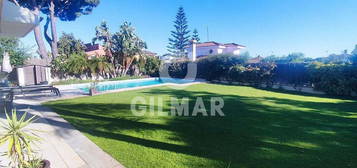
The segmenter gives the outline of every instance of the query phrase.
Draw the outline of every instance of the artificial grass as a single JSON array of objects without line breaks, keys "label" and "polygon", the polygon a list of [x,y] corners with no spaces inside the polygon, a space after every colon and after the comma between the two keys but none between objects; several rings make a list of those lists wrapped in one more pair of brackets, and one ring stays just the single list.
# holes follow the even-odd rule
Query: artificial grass
[{"label": "artificial grass", "polygon": [[[357,167],[357,101],[301,95],[297,95],[261,90],[249,87],[207,84],[191,85],[184,90],[176,90],[165,87],[115,93],[45,103],[72,124],[100,147],[128,168],[168,167],[173,168],[195,167],[216,168],[262,168],[318,168]],[[208,110],[210,97],[223,97],[225,104],[223,111],[226,116],[222,117],[170,117],[162,117],[147,115],[141,117],[133,116],[130,110],[130,102],[136,96],[141,96],[145,98],[148,105],[150,96],[163,98],[164,102],[163,107],[164,111],[170,111],[170,97],[189,97],[191,110],[197,96],[203,97]]]}]

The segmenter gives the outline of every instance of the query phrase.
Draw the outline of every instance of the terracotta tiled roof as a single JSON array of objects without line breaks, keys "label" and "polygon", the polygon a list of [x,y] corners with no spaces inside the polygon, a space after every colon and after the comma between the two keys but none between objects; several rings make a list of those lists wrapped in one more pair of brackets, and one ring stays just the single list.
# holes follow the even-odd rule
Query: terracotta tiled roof
[{"label": "terracotta tiled roof", "polygon": [[[197,42],[196,47],[202,47],[217,46],[227,46],[225,47],[230,46],[245,47],[245,46],[234,43],[228,43],[224,44],[213,41],[209,41],[209,42],[198,43]],[[190,46],[192,45],[188,45],[188,46],[185,47],[187,48],[192,47]]]},{"label": "terracotta tiled roof", "polygon": [[86,46],[85,52],[91,52],[89,51],[99,50],[101,48],[99,44],[94,44],[94,45],[90,43],[84,45]]},{"label": "terracotta tiled roof", "polygon": [[106,54],[105,50],[104,49],[101,45],[98,44],[94,44],[94,45],[90,43],[84,45],[86,46],[85,53],[89,56],[105,56]]},{"label": "terracotta tiled roof", "polygon": [[233,46],[246,47],[246,46],[241,45],[234,43],[227,43],[223,45],[226,46]]},{"label": "terracotta tiled roof", "polygon": [[147,50],[143,50],[143,53],[148,56],[157,56],[157,53],[152,52]]},{"label": "terracotta tiled roof", "polygon": [[264,59],[260,56],[257,57],[253,58],[252,58],[247,61],[247,63],[251,63],[254,64],[259,63]]},{"label": "terracotta tiled roof", "polygon": [[202,47],[215,46],[222,45],[222,44],[212,41],[208,42],[198,43],[195,45],[198,47]]}]

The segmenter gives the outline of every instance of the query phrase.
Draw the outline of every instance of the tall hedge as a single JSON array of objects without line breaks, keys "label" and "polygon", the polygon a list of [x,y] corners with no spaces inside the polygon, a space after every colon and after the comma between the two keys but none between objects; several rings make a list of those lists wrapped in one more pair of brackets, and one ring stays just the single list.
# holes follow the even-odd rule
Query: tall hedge
[{"label": "tall hedge", "polygon": [[274,69],[276,68],[276,65],[272,63],[261,63],[259,64],[244,64],[236,65],[230,68],[229,75],[229,80],[232,81],[252,84],[257,86],[261,84],[268,84],[270,87],[272,83]]},{"label": "tall hedge", "polygon": [[315,89],[318,90],[323,91],[327,93],[332,95],[351,96],[353,92],[354,93],[357,93],[357,66],[349,65],[319,65],[313,64],[309,66],[309,73],[310,79],[313,84]]},{"label": "tall hedge", "polygon": [[303,63],[287,63],[285,64],[277,64],[276,68],[274,70],[274,75],[273,79],[275,83],[288,84],[299,85],[308,84],[310,83],[308,71],[307,66],[307,64]]},{"label": "tall hedge", "polygon": [[[326,92],[327,94],[349,96],[357,92],[357,65],[333,65],[318,63],[307,64],[303,63],[292,63],[282,64],[266,63],[250,64],[246,62],[246,59],[238,56],[224,55],[216,55],[202,58],[197,61],[197,78],[204,79],[209,81],[216,80],[246,83],[256,86],[263,84],[270,86],[274,84],[291,84],[295,86],[313,86],[315,90]],[[174,62],[169,65],[169,73],[171,77],[180,78],[185,78],[187,71],[187,67],[188,61],[181,62]]]},{"label": "tall hedge", "polygon": [[198,78],[202,78],[208,80],[227,80],[228,78],[228,73],[231,67],[232,67],[239,64],[243,64],[247,61],[246,58],[233,55],[215,55],[213,56],[209,56],[205,58],[199,59],[197,62],[197,76]]}]

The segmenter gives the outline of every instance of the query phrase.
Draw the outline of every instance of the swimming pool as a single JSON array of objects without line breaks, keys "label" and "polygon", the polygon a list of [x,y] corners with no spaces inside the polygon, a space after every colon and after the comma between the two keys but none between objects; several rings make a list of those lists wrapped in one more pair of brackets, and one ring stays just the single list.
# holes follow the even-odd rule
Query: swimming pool
[{"label": "swimming pool", "polygon": [[[134,80],[120,81],[104,82],[100,83],[96,86],[96,90],[99,92],[104,92],[114,90],[118,90],[128,88],[132,88],[146,86],[150,86],[159,85],[167,83],[182,84],[184,84],[192,82],[191,80],[177,79],[161,78],[163,79],[157,78],[151,78],[147,79],[142,79]],[[87,85],[77,88],[84,92],[89,93],[90,84],[89,86],[89,84]]]}]

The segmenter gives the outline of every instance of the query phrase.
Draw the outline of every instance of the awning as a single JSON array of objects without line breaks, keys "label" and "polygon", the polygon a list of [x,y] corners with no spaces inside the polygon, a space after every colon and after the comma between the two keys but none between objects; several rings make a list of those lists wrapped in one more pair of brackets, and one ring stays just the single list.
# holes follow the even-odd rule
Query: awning
[{"label": "awning", "polygon": [[15,5],[15,4],[10,2],[7,0],[0,0],[0,37],[2,36],[15,37],[22,37],[26,35],[38,24],[39,24],[39,18],[32,13],[29,9],[20,7]]}]

